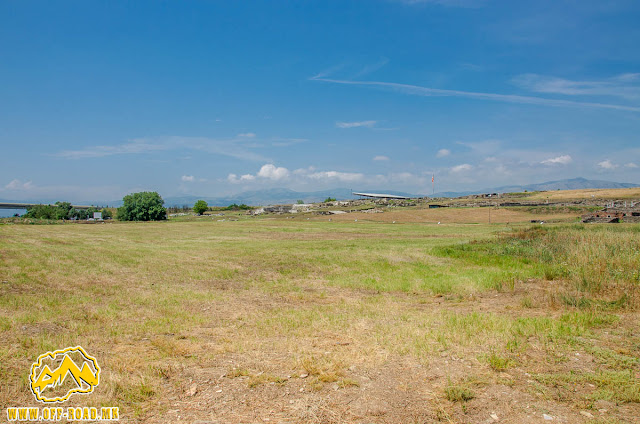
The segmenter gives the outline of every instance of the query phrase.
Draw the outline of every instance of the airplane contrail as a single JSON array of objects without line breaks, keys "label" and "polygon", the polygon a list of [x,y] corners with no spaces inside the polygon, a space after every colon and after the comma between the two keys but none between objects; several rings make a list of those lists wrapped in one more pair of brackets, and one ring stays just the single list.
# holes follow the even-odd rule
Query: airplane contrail
[{"label": "airplane contrail", "polygon": [[627,106],[621,105],[590,102],[583,102],[568,100],[551,99],[539,97],[490,93],[462,91],[458,90],[439,89],[399,83],[372,81],[354,81],[325,78],[320,75],[310,78],[310,80],[349,85],[371,86],[375,87],[388,88],[406,94],[424,96],[457,97],[463,97],[506,102],[511,103],[542,105],[558,107],[573,107],[594,108],[618,110],[636,112],[640,112],[640,107]]}]

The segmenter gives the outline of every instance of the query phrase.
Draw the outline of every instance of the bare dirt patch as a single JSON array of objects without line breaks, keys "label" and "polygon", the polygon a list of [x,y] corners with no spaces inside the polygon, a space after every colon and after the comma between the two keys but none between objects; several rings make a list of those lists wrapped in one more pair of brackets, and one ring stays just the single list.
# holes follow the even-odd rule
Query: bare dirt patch
[{"label": "bare dirt patch", "polygon": [[[167,395],[158,405],[161,415],[145,417],[145,422],[165,422],[168,416],[178,422],[299,422],[362,423],[435,422],[471,423],[512,422],[537,423],[545,421],[544,416],[552,417],[554,422],[583,423],[588,417],[614,419],[629,423],[640,411],[639,405],[587,400],[596,387],[587,383],[567,387],[540,384],[536,376],[591,372],[596,368],[597,358],[578,347],[567,353],[535,340],[526,351],[514,355],[515,361],[504,370],[493,370],[485,360],[486,348],[473,345],[454,349],[442,348],[422,359],[390,352],[384,348],[373,347],[376,360],[363,359],[358,350],[372,348],[361,335],[347,330],[343,332],[322,332],[311,338],[298,339],[298,343],[305,349],[316,352],[317,369],[291,358],[285,343],[278,335],[261,341],[267,349],[222,354],[215,359],[213,367],[176,365],[162,384]],[[388,301],[398,303],[400,309],[410,308],[457,315],[475,313],[536,318],[552,315],[559,316],[567,311],[555,306],[550,310],[544,299],[551,299],[561,283],[528,280],[504,292],[487,292],[469,297],[423,296],[384,294]],[[334,290],[327,302],[334,303],[344,298],[356,303],[372,295],[362,290]],[[469,400],[455,401],[448,399],[446,391],[451,385],[467,388],[473,396]],[[540,302],[532,307],[522,307],[522,298],[533,295]],[[277,304],[253,301],[251,308],[272,308]],[[621,339],[609,340],[610,345],[620,345]],[[434,325],[444,325],[438,318]],[[287,304],[286,298],[276,303]],[[246,297],[242,303],[252,303]]]}]

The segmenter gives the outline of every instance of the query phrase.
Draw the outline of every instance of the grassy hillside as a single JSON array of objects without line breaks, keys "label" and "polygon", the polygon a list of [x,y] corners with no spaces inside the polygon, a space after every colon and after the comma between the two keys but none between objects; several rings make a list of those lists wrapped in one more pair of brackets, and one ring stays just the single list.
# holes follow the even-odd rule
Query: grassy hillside
[{"label": "grassy hillside", "polygon": [[570,190],[545,191],[532,193],[528,198],[532,200],[566,201],[569,200],[594,199],[592,198],[601,199],[616,200],[623,199],[640,199],[640,187],[636,187],[634,188],[610,189],[592,189]]}]

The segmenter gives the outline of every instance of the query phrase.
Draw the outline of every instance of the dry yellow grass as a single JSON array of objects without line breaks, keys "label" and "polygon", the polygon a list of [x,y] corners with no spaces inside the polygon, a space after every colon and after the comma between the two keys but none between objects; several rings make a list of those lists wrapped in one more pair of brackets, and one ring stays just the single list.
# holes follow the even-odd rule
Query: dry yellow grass
[{"label": "dry yellow grass", "polygon": [[[186,222],[32,226],[6,225],[0,227],[0,406],[34,405],[26,378],[32,360],[44,351],[79,344],[98,359],[104,373],[94,395],[74,398],[73,405],[120,405],[123,421],[150,423],[212,421],[236,423],[257,422],[486,422],[492,412],[511,422],[541,421],[543,411],[566,423],[582,423],[581,409],[597,415],[599,406],[608,410],[607,416],[627,422],[640,415],[634,385],[627,374],[637,368],[637,313],[632,310],[595,310],[570,307],[556,301],[562,281],[541,281],[536,263],[498,258],[481,262],[438,254],[439,248],[492,238],[506,226],[448,224],[444,225],[296,221],[283,219],[224,222],[209,220]],[[467,387],[474,395],[451,399],[451,387]],[[624,240],[637,243],[637,234],[630,231]],[[616,385],[629,388],[621,394]]]},{"label": "dry yellow grass", "polygon": [[526,199],[535,200],[565,201],[569,200],[596,199],[614,200],[619,199],[640,199],[640,187],[635,188],[613,189],[594,189],[572,190],[542,191],[544,192],[531,193],[531,196],[526,197]]},{"label": "dry yellow grass", "polygon": [[474,208],[463,208],[450,207],[446,208],[426,209],[410,209],[387,210],[382,213],[368,213],[356,212],[329,216],[315,217],[314,220],[326,221],[331,217],[332,221],[345,222],[356,220],[373,222],[420,223],[464,224],[511,223],[517,223],[530,222],[531,220],[554,221],[562,220],[569,221],[577,219],[581,214],[574,212],[559,213],[555,212],[547,213],[532,213],[511,208],[496,208],[492,207]]}]

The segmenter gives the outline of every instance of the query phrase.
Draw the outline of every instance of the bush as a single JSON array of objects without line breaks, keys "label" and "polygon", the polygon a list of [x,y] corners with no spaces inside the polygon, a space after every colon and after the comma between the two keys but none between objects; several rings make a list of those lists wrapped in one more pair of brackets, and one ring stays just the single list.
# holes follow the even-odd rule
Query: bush
[{"label": "bush", "polygon": [[119,208],[117,212],[117,219],[124,221],[140,221],[163,220],[167,219],[167,212],[164,206],[164,201],[157,192],[140,192],[127,195],[123,198],[123,206]]},{"label": "bush", "polygon": [[331,202],[335,202],[336,200],[336,198],[329,197],[325,199],[324,202],[324,203]]},{"label": "bush", "polygon": [[445,394],[448,400],[455,402],[464,402],[473,399],[475,396],[474,392],[466,386],[458,384],[452,384],[450,381],[445,389]]},{"label": "bush", "polygon": [[227,210],[249,210],[253,208],[245,204],[241,204],[239,205],[234,203],[225,208]]},{"label": "bush", "polygon": [[208,210],[208,205],[206,201],[203,200],[199,200],[194,204],[193,209],[194,213],[201,215],[206,211]]}]

